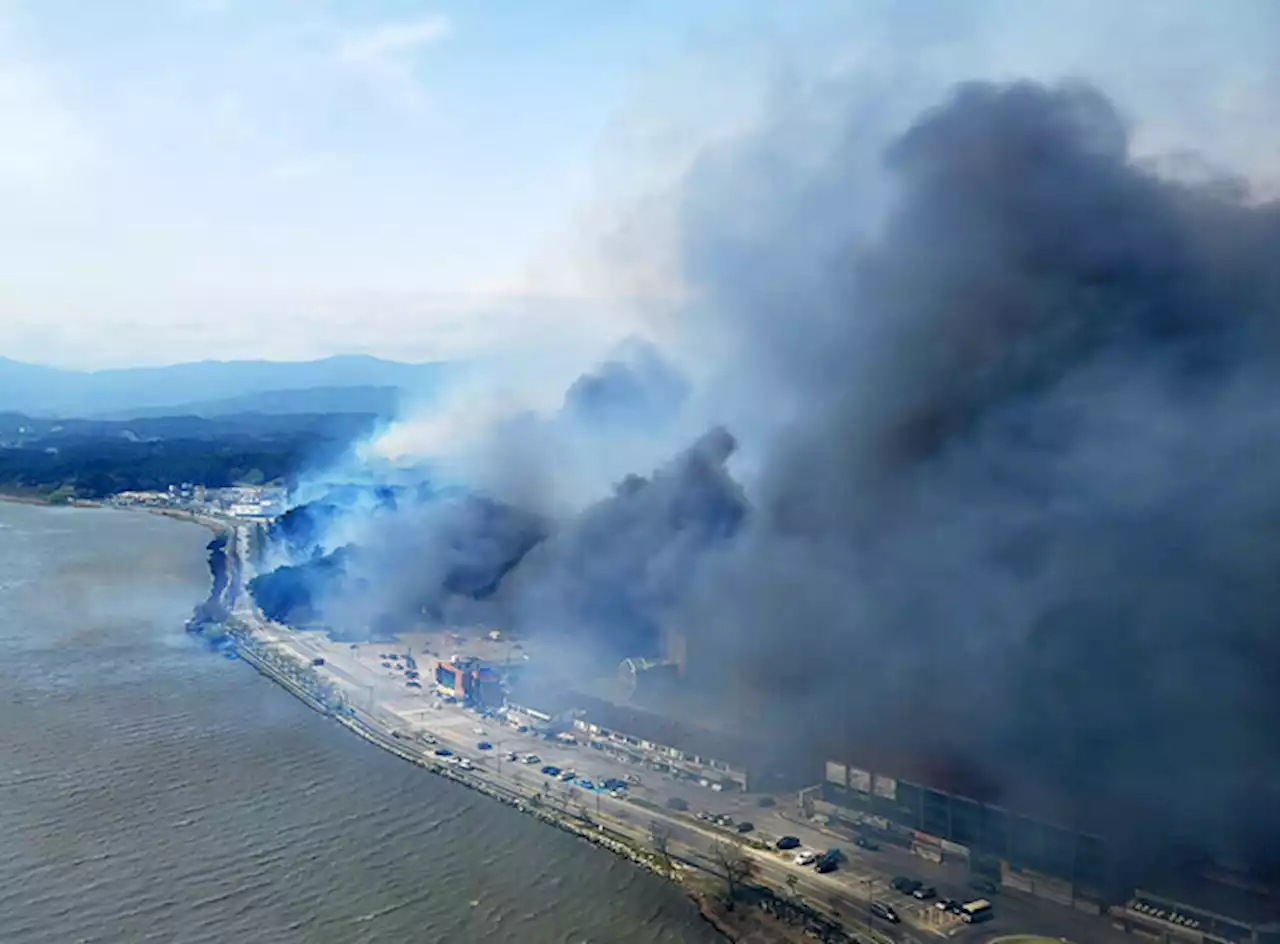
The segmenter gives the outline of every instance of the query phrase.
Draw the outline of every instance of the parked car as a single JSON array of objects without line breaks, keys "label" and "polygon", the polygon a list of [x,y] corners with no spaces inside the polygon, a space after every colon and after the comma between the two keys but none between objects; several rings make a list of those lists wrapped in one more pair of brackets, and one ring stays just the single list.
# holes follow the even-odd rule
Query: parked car
[{"label": "parked car", "polygon": [[922,885],[912,891],[913,898],[923,901],[929,900],[936,897],[937,893],[934,887],[926,885]]},{"label": "parked car", "polygon": [[780,850],[786,850],[798,848],[801,843],[800,838],[793,836],[783,836],[777,840],[776,847]]},{"label": "parked car", "polygon": [[880,847],[878,843],[868,837],[862,836],[858,836],[854,841],[855,845],[867,851],[878,851]]},{"label": "parked car", "polygon": [[881,901],[876,900],[871,903],[871,913],[876,916],[891,923],[899,923],[901,919],[891,905]]},{"label": "parked car", "polygon": [[802,850],[795,855],[793,860],[796,865],[803,866],[808,866],[813,864],[818,858],[817,853],[810,850]]},{"label": "parked car", "polygon": [[581,788],[587,790],[594,790],[595,786],[593,782],[589,779],[583,779],[579,781],[579,783]]},{"label": "parked car", "polygon": [[736,824],[736,830],[740,833],[745,834],[754,831],[754,824],[748,821],[742,821]]},{"label": "parked car", "polygon": [[667,799],[665,805],[670,809],[678,811],[687,811],[689,807],[688,802],[682,798],[673,796]]},{"label": "parked car", "polygon": [[962,909],[962,903],[954,899],[948,898],[944,899],[940,899],[936,902],[934,907],[938,910],[953,914],[960,914]]},{"label": "parked car", "polygon": [[838,862],[834,857],[824,856],[818,859],[814,866],[815,870],[819,873],[825,874],[836,870],[838,866]]},{"label": "parked car", "polygon": [[451,750],[444,748],[437,748],[434,752],[435,755],[439,757],[448,757],[452,756],[453,752]]},{"label": "parked car", "polygon": [[912,894],[919,888],[923,886],[922,881],[905,876],[896,876],[891,880],[890,885],[895,890],[908,895]]},{"label": "parked car", "polygon": [[968,884],[970,888],[988,894],[994,894],[998,892],[998,887],[994,881],[978,877],[976,878],[971,878]]},{"label": "parked car", "polygon": [[530,753],[521,758],[524,764],[531,765],[539,763],[540,759],[538,755]]},{"label": "parked car", "polygon": [[560,769],[553,765],[544,765],[541,769],[541,773],[548,776],[558,776],[560,773]]},{"label": "parked car", "polygon": [[492,749],[492,744],[486,741],[482,741],[477,743],[477,749],[479,750],[486,751]]},{"label": "parked car", "polygon": [[559,775],[559,780],[566,783],[575,779],[576,773],[572,770],[564,770]]}]

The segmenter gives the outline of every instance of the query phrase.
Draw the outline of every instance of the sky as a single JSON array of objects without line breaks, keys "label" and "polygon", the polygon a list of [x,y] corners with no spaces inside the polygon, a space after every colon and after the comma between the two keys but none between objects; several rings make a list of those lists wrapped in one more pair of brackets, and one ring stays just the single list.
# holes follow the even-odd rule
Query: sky
[{"label": "sky", "polygon": [[1280,71],[1266,45],[1277,24],[1274,5],[1239,0],[1228,19],[1206,2],[1108,4],[1087,0],[1028,6],[1008,0],[772,3],[765,0],[452,0],[0,0],[0,356],[83,369],[234,357],[299,358],[354,351],[417,360],[556,341],[597,349],[645,327],[634,311],[679,290],[676,272],[640,279],[594,257],[649,192],[662,192],[706,145],[747,125],[777,84],[832,70],[865,70],[884,79],[905,68],[939,85],[963,77],[1085,73],[1105,80],[1141,120],[1140,138],[1161,152],[1208,139],[1226,165],[1265,168],[1280,144],[1273,113]]}]

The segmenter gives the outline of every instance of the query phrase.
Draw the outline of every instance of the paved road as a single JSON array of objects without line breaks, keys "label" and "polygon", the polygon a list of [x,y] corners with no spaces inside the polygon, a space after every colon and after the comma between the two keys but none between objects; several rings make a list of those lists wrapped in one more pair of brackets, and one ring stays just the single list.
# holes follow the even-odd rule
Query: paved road
[{"label": "paved road", "polygon": [[[958,925],[932,907],[891,890],[887,882],[895,874],[911,875],[936,886],[941,896],[966,900],[974,896],[960,867],[933,864],[895,846],[870,853],[804,819],[786,799],[774,808],[759,808],[759,797],[714,792],[621,762],[603,752],[525,735],[455,705],[441,704],[430,691],[406,688],[402,671],[381,666],[388,645],[334,643],[320,634],[270,627],[269,634],[307,657],[324,656],[323,675],[346,691],[348,700],[379,727],[433,733],[444,746],[470,759],[490,776],[513,788],[539,792],[554,806],[581,806],[623,824],[634,824],[636,835],[643,840],[653,820],[666,823],[683,854],[709,866],[709,850],[715,842],[736,839],[735,833],[662,808],[670,797],[679,796],[690,804],[691,811],[705,809],[755,823],[754,836],[768,843],[783,835],[795,835],[805,847],[820,851],[837,844],[848,858],[838,871],[824,876],[793,863],[790,855],[742,847],[756,862],[760,876],[776,889],[785,893],[791,875],[802,898],[854,922],[867,922],[867,902],[873,897],[889,901],[908,923],[896,927],[874,919],[876,930],[911,942],[920,937],[955,936],[976,942],[1007,934],[1034,933],[1084,944],[1131,944],[1130,938],[1111,928],[1107,920],[1008,891],[996,896],[997,919],[979,926]],[[629,792],[651,805],[589,793],[540,774],[542,764],[550,764],[597,781],[639,772],[644,782]],[[529,765],[504,759],[509,752],[538,755],[539,762]],[[494,746],[482,752],[475,745],[482,740]],[[430,666],[419,666],[429,676]]]}]

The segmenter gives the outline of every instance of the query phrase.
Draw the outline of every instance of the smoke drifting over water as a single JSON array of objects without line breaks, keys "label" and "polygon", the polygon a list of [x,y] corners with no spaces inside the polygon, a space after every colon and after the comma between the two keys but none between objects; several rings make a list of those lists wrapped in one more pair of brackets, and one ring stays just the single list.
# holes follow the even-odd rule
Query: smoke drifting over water
[{"label": "smoke drifting over water", "polygon": [[[681,196],[682,273],[695,298],[684,323],[718,370],[698,409],[719,401],[735,426],[708,434],[647,479],[627,478],[601,501],[560,502],[476,483],[497,498],[403,503],[368,535],[362,599],[438,603],[463,598],[530,631],[567,632],[612,654],[656,646],[660,626],[684,632],[700,679],[720,694],[725,714],[811,738],[815,757],[828,750],[969,759],[996,800],[1097,828],[1166,857],[1185,843],[1259,861],[1280,845],[1280,693],[1280,268],[1280,206],[1250,200],[1239,182],[1175,183],[1132,159],[1129,130],[1105,95],[1085,84],[962,85],[881,151],[893,188],[865,220],[867,151],[852,125],[824,161],[778,162],[794,123],[767,125],[697,166]],[[683,433],[692,414],[683,380],[651,363],[643,370],[611,366],[573,386],[558,418],[523,417],[506,429],[496,482],[527,476],[578,496],[585,444],[601,470],[619,425],[647,430],[647,449]],[[728,472],[736,436],[757,460],[745,493]],[[828,89],[824,109],[839,114],[839,89]],[[1158,842],[1135,835],[1158,822]]]}]

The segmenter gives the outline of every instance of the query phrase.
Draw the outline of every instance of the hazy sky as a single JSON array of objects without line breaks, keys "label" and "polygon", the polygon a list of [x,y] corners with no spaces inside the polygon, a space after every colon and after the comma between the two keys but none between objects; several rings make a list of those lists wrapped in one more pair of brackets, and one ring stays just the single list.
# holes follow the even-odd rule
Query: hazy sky
[{"label": "hazy sky", "polygon": [[1161,149],[1210,138],[1217,159],[1261,167],[1277,153],[1277,6],[1266,1],[1113,4],[1082,0],[1040,5],[993,0],[843,4],[827,0],[453,0],[0,0],[0,355],[74,367],[244,356],[291,357],[359,350],[412,359],[567,333],[580,341],[625,334],[631,285],[612,285],[584,261],[594,232],[609,231],[631,195],[671,174],[706,141],[748,119],[763,90],[794,70],[909,68],[939,77],[1085,74],[1105,80]]}]

